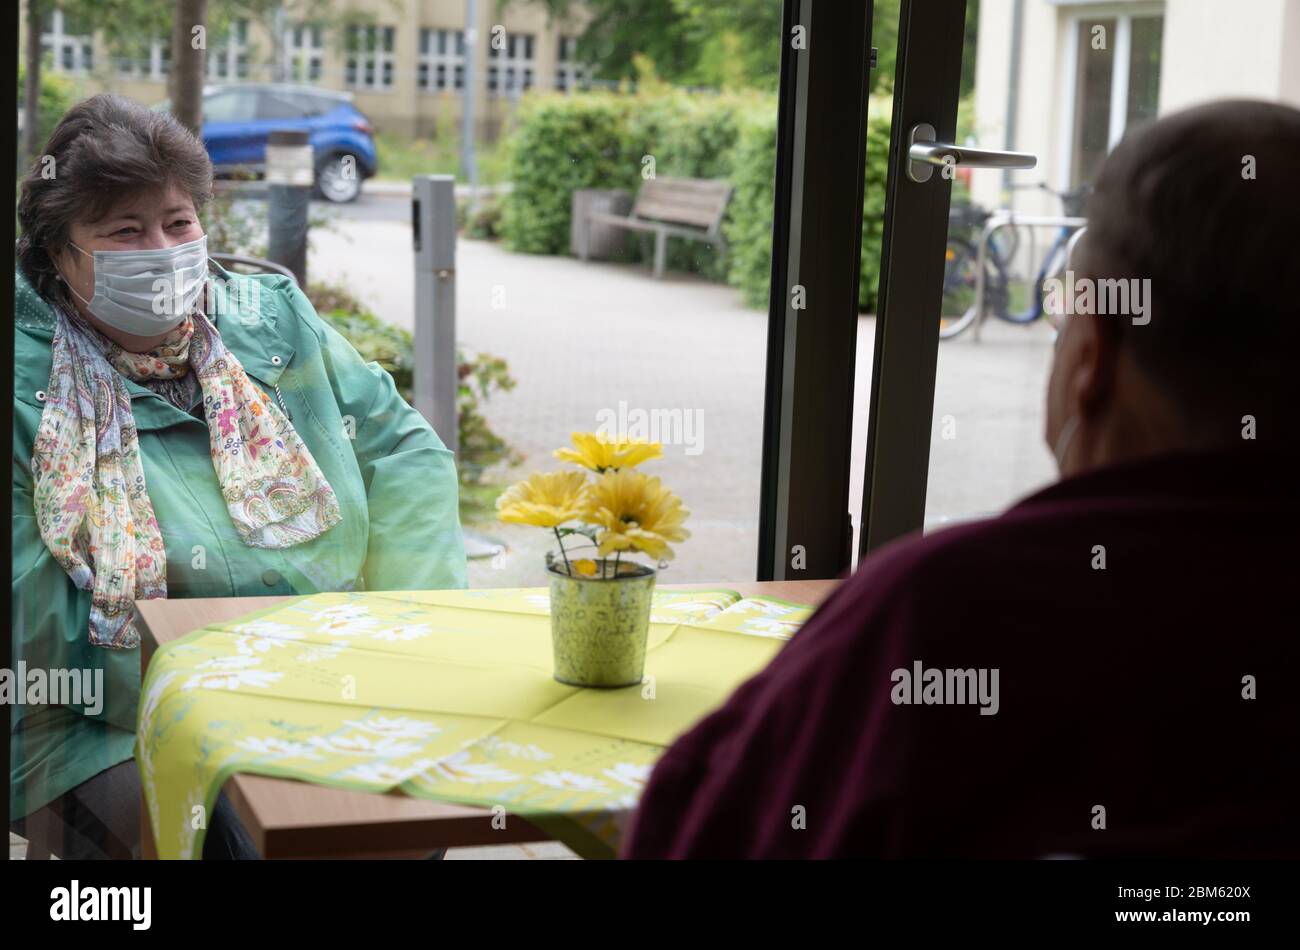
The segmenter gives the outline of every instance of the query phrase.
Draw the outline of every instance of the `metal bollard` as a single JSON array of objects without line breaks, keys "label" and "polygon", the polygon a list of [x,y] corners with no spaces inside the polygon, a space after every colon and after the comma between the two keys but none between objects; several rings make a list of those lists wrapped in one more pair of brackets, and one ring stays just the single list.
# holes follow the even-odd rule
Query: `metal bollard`
[{"label": "metal bollard", "polygon": [[305,288],[307,277],[307,243],[309,202],[314,181],[313,151],[306,131],[272,131],[269,136],[266,166],[266,179],[268,186],[268,259],[292,269],[300,286]]},{"label": "metal bollard", "polygon": [[432,426],[450,450],[458,451],[457,393],[459,388],[455,312],[456,211],[453,175],[421,175],[413,177],[412,218],[415,273],[414,328],[415,358],[415,407]]}]

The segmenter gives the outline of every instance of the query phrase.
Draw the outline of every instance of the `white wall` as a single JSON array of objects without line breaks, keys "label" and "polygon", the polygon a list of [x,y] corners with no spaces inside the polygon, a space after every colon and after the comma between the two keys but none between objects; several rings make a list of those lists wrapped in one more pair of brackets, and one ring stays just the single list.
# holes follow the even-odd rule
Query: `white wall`
[{"label": "white wall", "polygon": [[[1022,18],[1020,83],[1015,141],[1008,147],[1037,155],[1040,161],[1034,170],[1012,172],[1012,184],[1033,184],[1044,180],[1054,187],[1062,187],[1055,170],[1060,162],[1060,108],[1063,78],[1062,64],[1064,24],[1055,7],[1044,0],[1024,0]],[[1005,148],[1007,100],[1012,36],[1013,0],[981,0],[975,95],[976,136],[983,147]],[[1010,206],[1035,213],[1059,213],[1059,204],[1047,196],[1025,191],[1002,195],[1003,173],[995,170],[976,170],[972,177],[972,196],[975,203],[990,207]]]},{"label": "white wall", "polygon": [[1300,106],[1300,6],[1300,0],[1245,0],[1231,4],[1218,0],[1167,0],[1160,91],[1160,113],[1164,114],[1191,105],[1226,97],[1244,97],[1279,100]]},{"label": "white wall", "polygon": [[1300,0],[1289,0],[1285,4],[1285,15],[1282,27],[1281,70],[1279,89],[1279,98],[1283,101],[1300,107]]}]

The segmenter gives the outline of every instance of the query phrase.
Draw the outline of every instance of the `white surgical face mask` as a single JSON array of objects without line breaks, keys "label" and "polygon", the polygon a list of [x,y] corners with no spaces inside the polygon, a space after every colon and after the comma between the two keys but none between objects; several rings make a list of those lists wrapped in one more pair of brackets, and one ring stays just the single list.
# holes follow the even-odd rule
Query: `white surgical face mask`
[{"label": "white surgical face mask", "polygon": [[69,242],[72,247],[94,260],[94,293],[89,302],[68,285],[73,294],[86,305],[90,313],[109,326],[124,333],[147,337],[165,333],[182,323],[202,292],[207,276],[206,234],[197,240],[169,248],[143,250],[97,251],[92,254]]}]

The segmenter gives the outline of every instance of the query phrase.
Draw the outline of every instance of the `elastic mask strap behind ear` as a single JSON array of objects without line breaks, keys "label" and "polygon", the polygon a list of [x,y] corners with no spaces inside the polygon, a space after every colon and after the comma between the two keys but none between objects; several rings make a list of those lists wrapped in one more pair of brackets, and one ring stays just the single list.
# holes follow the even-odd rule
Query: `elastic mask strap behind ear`
[{"label": "elastic mask strap behind ear", "polygon": [[[76,298],[89,308],[90,301],[80,295],[66,279],[56,265],[55,267],[58,278]],[[73,242],[68,240],[68,245],[72,247],[84,255],[92,258],[93,262],[93,255],[82,249]]]},{"label": "elastic mask strap behind ear", "polygon": [[91,302],[85,298],[76,291],[69,282],[62,278],[61,274],[60,278],[71,293],[81,302],[89,308]]}]

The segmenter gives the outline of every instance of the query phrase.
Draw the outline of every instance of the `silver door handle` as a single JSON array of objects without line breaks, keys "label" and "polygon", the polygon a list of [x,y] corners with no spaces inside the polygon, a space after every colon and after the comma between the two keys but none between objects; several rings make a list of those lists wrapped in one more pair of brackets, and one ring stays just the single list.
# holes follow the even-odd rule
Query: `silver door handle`
[{"label": "silver door handle", "polygon": [[1037,162],[1036,156],[1028,153],[982,149],[935,141],[936,131],[929,123],[920,123],[912,127],[909,134],[907,174],[911,180],[920,183],[930,180],[935,166],[941,167],[950,165],[958,167],[1027,169],[1034,168]]}]

